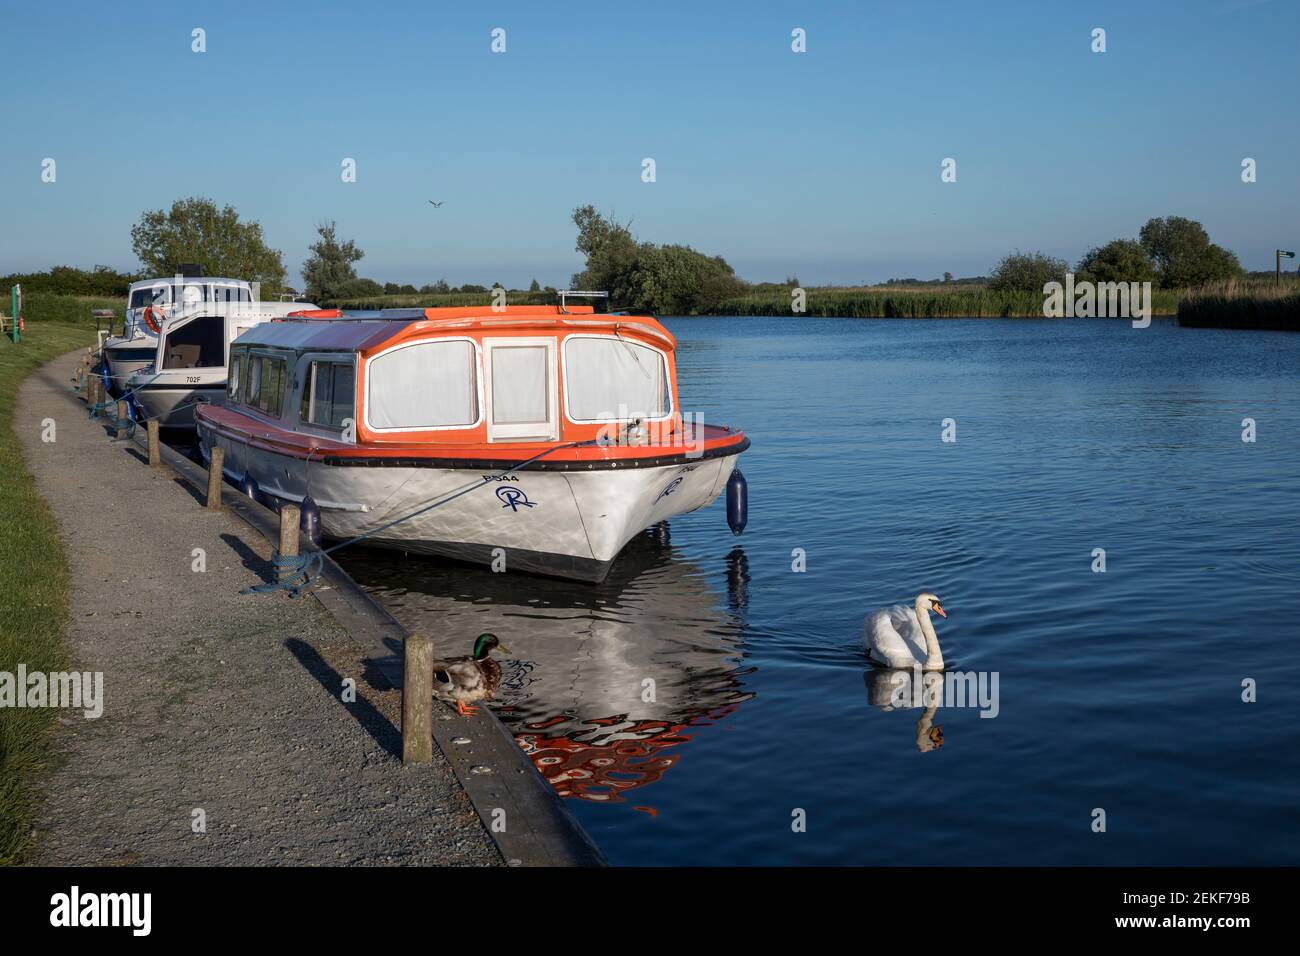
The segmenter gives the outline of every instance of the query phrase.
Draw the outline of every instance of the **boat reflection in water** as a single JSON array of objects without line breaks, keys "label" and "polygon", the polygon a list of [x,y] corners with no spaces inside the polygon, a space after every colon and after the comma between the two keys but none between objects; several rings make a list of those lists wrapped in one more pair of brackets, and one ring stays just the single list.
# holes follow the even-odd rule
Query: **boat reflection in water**
[{"label": "boat reflection in water", "polygon": [[914,743],[919,752],[926,753],[940,749],[944,743],[942,726],[933,724],[943,698],[944,672],[872,667],[863,674],[870,704],[886,713],[909,710],[919,711],[920,715],[915,726]]},{"label": "boat reflection in water", "polygon": [[[428,558],[408,559],[393,553],[360,548],[339,553],[348,572],[408,628],[433,635],[439,655],[467,653],[476,634],[493,631],[511,648],[511,656],[501,660],[504,680],[491,705],[559,795],[597,802],[621,802],[626,792],[655,782],[677,763],[696,729],[721,721],[752,696],[743,687],[742,621],[724,609],[701,568],[682,558],[670,545],[667,526],[661,523],[631,541],[603,583],[596,584],[502,574]],[[729,584],[748,579],[736,569],[744,555],[728,555]],[[728,604],[743,608],[744,597],[732,592]]]}]

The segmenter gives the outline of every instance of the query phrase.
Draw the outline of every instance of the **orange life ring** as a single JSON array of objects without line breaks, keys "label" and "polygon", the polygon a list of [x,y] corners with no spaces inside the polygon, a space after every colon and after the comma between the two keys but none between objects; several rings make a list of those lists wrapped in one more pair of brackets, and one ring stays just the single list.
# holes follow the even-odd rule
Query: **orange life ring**
[{"label": "orange life ring", "polygon": [[166,321],[166,316],[161,307],[147,306],[142,314],[142,318],[148,328],[156,334],[160,333],[162,323]]}]

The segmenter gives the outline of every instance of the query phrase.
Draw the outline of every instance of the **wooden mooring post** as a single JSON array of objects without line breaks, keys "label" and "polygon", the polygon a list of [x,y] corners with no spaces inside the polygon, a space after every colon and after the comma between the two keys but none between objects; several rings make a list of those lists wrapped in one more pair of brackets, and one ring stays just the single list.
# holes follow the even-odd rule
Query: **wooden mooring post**
[{"label": "wooden mooring post", "polygon": [[147,422],[148,452],[148,462],[151,467],[158,468],[161,466],[159,441],[159,424],[156,419],[152,419]]},{"label": "wooden mooring post", "polygon": [[208,473],[208,480],[206,498],[206,508],[218,511],[221,507],[221,495],[223,480],[224,458],[224,449],[215,446],[211,449]]},{"label": "wooden mooring post", "polygon": [[[299,553],[299,541],[300,511],[299,506],[285,502],[281,505],[279,516],[280,521],[279,528],[278,555],[282,557],[297,557]],[[276,581],[283,581],[292,576],[292,571],[284,566],[276,569]]]},{"label": "wooden mooring post", "polygon": [[404,670],[402,694],[402,759],[404,765],[431,761],[433,748],[432,729],[433,642],[427,635],[411,634],[404,639]]},{"label": "wooden mooring post", "polygon": [[116,404],[115,437],[120,440],[127,438],[128,403],[124,400],[118,400]]}]

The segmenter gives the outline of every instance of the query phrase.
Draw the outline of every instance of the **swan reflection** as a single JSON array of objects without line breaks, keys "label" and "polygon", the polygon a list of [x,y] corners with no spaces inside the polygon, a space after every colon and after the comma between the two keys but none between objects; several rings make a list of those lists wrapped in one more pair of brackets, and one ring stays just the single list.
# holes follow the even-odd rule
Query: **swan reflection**
[{"label": "swan reflection", "polygon": [[918,668],[902,668],[890,669],[874,667],[864,672],[864,680],[870,704],[884,712],[908,710],[921,710],[921,715],[915,726],[915,745],[920,752],[925,753],[940,749],[944,745],[943,726],[934,724],[934,720],[943,701],[944,673],[939,671],[923,671]]},{"label": "swan reflection", "polygon": [[503,681],[491,705],[559,795],[596,802],[622,802],[626,793],[657,781],[678,762],[697,729],[724,719],[750,697],[743,684],[741,621],[721,605],[743,608],[746,598],[733,590],[748,579],[743,553],[729,555],[726,567],[732,591],[724,600],[711,588],[703,570],[672,549],[666,526],[657,526],[629,544],[601,585],[502,574],[429,560],[409,560],[379,551],[357,551],[348,559],[347,570],[408,628],[433,634],[438,647],[480,632],[494,632],[510,645],[513,653],[501,659]]}]

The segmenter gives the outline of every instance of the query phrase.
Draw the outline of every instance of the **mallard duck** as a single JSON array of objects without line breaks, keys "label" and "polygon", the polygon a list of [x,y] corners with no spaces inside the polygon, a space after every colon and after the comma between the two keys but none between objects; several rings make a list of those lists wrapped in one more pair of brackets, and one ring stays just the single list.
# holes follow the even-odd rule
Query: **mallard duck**
[{"label": "mallard duck", "polygon": [[465,716],[476,714],[478,709],[468,705],[494,696],[499,686],[502,675],[501,666],[490,657],[492,650],[509,651],[493,633],[483,633],[476,638],[471,655],[433,661],[433,688],[435,696],[448,703],[454,703],[459,713]]}]

